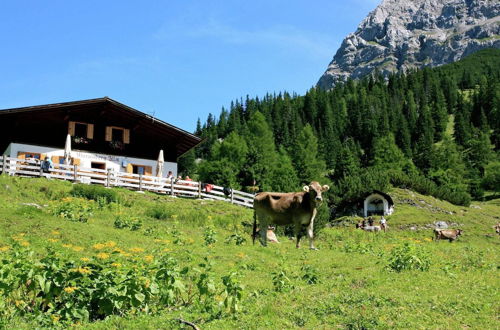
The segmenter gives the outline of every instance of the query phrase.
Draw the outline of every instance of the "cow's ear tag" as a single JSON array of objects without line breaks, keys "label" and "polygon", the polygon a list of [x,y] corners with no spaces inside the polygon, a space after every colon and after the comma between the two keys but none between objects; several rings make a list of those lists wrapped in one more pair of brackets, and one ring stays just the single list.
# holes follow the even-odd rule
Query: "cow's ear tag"
[{"label": "cow's ear tag", "polygon": [[309,192],[309,185],[308,187],[307,185],[303,187],[303,189],[305,192]]},{"label": "cow's ear tag", "polygon": [[329,190],[330,187],[327,185],[323,185],[322,188],[323,193],[324,192]]}]

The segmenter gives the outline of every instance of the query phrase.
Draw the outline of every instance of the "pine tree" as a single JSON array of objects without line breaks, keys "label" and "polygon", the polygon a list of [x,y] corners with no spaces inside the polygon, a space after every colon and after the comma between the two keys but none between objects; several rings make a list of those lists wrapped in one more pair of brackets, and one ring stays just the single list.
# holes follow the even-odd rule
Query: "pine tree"
[{"label": "pine tree", "polygon": [[318,141],[311,127],[308,123],[300,133],[293,149],[293,161],[300,183],[307,184],[313,181],[321,181],[324,177],[326,170],[326,166],[325,162],[318,152]]}]

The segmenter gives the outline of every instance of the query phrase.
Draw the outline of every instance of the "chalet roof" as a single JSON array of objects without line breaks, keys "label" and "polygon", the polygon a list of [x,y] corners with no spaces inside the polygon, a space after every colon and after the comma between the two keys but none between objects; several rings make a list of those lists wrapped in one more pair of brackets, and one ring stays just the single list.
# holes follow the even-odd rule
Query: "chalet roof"
[{"label": "chalet roof", "polygon": [[123,115],[127,115],[132,119],[146,126],[157,133],[174,139],[177,143],[177,148],[176,152],[178,157],[183,154],[203,141],[193,134],[145,113],[107,97],[58,103],[6,109],[0,109],[0,116],[4,116],[28,113],[35,111],[51,112],[64,111],[83,111],[90,106],[108,106],[123,113]]},{"label": "chalet roof", "polygon": [[377,194],[382,196],[388,201],[389,205],[394,205],[394,202],[390,195],[387,194],[381,191],[377,190],[373,190],[373,191],[365,195],[363,199],[365,200],[365,199],[374,194]]}]

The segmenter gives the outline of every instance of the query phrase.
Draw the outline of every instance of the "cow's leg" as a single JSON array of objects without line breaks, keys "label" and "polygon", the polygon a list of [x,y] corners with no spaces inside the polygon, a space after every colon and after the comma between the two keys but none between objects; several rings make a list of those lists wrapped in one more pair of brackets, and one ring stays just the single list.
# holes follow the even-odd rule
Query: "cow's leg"
[{"label": "cow's leg", "polygon": [[314,234],[313,230],[314,226],[314,220],[317,213],[317,210],[315,209],[314,208],[310,223],[307,229],[307,234],[309,238],[309,244],[310,249],[315,250],[317,250],[314,246],[313,238]]},{"label": "cow's leg", "polygon": [[296,221],[295,224],[294,229],[294,233],[296,237],[296,248],[298,248],[300,247],[301,231],[302,227],[300,221]]},{"label": "cow's leg", "polygon": [[268,227],[267,218],[265,217],[260,218],[262,219],[259,224],[260,226],[260,232],[259,230],[260,238],[260,242],[262,246],[267,246],[267,229]]}]

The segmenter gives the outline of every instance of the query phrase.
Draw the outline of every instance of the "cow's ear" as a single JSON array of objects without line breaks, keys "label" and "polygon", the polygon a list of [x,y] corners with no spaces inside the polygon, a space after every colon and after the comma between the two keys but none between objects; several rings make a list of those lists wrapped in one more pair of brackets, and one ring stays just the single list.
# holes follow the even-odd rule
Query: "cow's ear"
[{"label": "cow's ear", "polygon": [[323,193],[324,192],[329,190],[330,187],[327,185],[323,185],[322,188]]},{"label": "cow's ear", "polygon": [[303,188],[303,189],[305,192],[309,192],[309,186],[305,185]]}]

